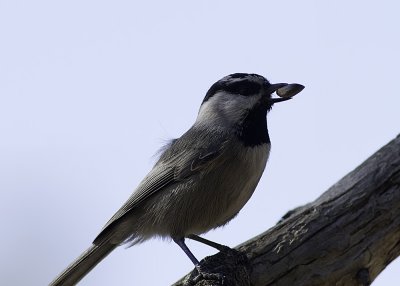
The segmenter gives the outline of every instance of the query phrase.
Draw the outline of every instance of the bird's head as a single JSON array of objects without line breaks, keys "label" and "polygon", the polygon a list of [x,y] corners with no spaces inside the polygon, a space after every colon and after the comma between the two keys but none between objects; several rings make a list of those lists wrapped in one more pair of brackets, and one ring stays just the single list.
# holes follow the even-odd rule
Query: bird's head
[{"label": "bird's head", "polygon": [[[258,125],[262,128],[266,123],[266,114],[275,103],[285,101],[291,98],[302,90],[304,86],[297,84],[292,84],[282,83],[272,84],[264,77],[256,74],[236,73],[225,77],[213,84],[207,93],[201,105],[197,119],[195,124],[202,124],[208,126],[228,127],[233,127],[241,129],[246,128],[246,124]],[[276,92],[280,97],[271,97]]]}]

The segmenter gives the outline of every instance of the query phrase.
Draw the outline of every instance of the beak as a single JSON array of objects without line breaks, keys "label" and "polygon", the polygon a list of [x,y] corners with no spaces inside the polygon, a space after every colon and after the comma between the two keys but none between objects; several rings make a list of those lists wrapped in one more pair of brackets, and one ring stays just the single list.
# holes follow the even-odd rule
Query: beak
[{"label": "beak", "polygon": [[281,88],[284,88],[282,87],[289,85],[286,83],[279,83],[275,84],[271,84],[267,90],[266,91],[267,94],[271,94],[275,92]]},{"label": "beak", "polygon": [[279,102],[286,101],[292,99],[291,97],[288,97],[284,98],[271,98],[270,101],[272,104]]},{"label": "beak", "polygon": [[291,84],[285,84],[279,83],[281,84],[274,84],[269,88],[274,89],[279,97],[280,98],[272,98],[269,100],[273,103],[285,101],[290,99],[294,96],[299,93],[305,88],[303,85],[295,83]]}]

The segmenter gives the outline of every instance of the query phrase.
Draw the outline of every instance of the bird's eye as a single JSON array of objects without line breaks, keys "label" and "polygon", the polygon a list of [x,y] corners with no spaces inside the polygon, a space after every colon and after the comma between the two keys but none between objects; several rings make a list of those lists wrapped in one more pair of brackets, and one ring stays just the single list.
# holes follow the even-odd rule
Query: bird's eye
[{"label": "bird's eye", "polygon": [[248,78],[243,78],[249,75],[243,74],[233,74],[213,84],[207,92],[202,104],[207,101],[217,93],[223,91],[234,94],[239,94],[245,96],[255,95],[260,92],[262,84]]},{"label": "bird's eye", "polygon": [[241,80],[243,81],[238,81],[230,83],[226,85],[225,90],[231,93],[238,94],[245,96],[253,95],[258,93],[260,89],[260,85],[257,83],[253,81],[247,80]]}]

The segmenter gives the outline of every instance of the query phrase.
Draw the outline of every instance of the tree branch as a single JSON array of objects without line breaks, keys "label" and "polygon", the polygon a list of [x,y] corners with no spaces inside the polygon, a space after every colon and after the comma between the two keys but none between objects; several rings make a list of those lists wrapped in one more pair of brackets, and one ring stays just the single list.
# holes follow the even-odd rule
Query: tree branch
[{"label": "tree branch", "polygon": [[388,264],[400,255],[400,135],[369,158],[362,164],[334,185],[313,202],[288,212],[277,225],[258,236],[240,245],[234,250],[218,254],[204,259],[200,264],[211,272],[224,274],[224,282],[204,279],[194,282],[194,278],[197,274],[196,269],[174,285],[214,286],[219,285],[272,285],[277,286],[300,285],[369,285]]}]

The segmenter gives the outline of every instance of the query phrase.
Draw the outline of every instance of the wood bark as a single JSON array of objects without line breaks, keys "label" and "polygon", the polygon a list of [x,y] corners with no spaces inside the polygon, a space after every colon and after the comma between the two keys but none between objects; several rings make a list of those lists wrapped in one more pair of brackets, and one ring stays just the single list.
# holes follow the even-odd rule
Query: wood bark
[{"label": "wood bark", "polygon": [[213,256],[207,257],[201,261],[201,266],[211,273],[219,273],[223,279],[210,279],[206,277],[198,277],[195,270],[173,285],[187,285],[206,286],[229,285],[277,286],[326,285],[369,285],[388,264],[400,255],[400,135],[399,135],[334,185],[314,201],[289,212],[272,228],[229,251],[221,252]]}]

